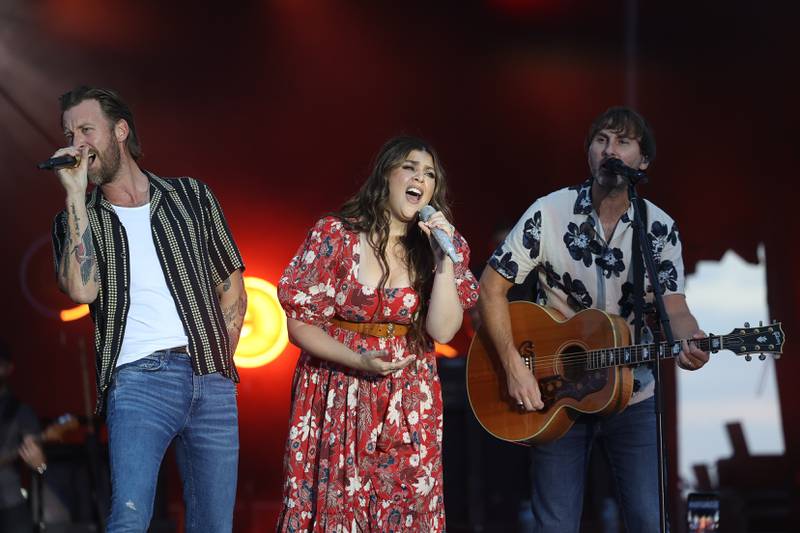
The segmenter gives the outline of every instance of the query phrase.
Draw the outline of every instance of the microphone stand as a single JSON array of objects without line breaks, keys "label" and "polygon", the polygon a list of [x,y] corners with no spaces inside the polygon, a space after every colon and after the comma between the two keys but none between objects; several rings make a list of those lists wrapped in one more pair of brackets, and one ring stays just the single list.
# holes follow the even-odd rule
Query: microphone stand
[{"label": "microphone stand", "polygon": [[[639,197],[636,190],[637,183],[646,177],[643,172],[627,173],[629,199],[634,209],[633,226],[639,237],[640,254],[642,253],[648,277],[653,288],[656,308],[663,333],[670,348],[674,346],[674,338],[670,323],[669,317],[666,312],[663,300],[663,289],[658,280],[658,276],[652,249],[647,238],[647,231],[642,222],[642,215],[639,208]],[[663,428],[662,414],[663,410],[661,374],[661,358],[659,353],[654,364],[656,429],[659,496],[660,528],[661,533],[667,533],[667,496],[665,470]],[[643,298],[646,293],[646,286],[643,294],[634,296]]]}]

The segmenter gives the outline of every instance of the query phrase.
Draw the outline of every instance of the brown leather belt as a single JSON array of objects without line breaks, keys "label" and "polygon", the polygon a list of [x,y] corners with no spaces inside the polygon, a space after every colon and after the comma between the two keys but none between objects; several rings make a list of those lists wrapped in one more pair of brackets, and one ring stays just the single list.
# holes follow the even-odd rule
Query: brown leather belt
[{"label": "brown leather belt", "polygon": [[338,327],[367,335],[378,337],[390,337],[405,336],[410,329],[408,325],[392,323],[390,322],[386,323],[352,322],[334,318],[330,321]]}]

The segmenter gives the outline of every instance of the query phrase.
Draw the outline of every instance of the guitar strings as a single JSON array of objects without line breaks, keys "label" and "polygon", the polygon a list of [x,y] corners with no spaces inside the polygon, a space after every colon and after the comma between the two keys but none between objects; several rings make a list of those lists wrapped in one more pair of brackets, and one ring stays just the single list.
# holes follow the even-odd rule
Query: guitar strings
[{"label": "guitar strings", "polygon": [[[632,355],[643,352],[644,348],[653,349],[657,352],[659,347],[667,349],[666,354],[659,356],[663,358],[676,357],[669,348],[668,342],[663,342],[658,345],[654,344],[646,345],[626,346],[564,354],[553,354],[542,356],[522,356],[526,359],[534,358],[534,368],[548,366],[553,362],[560,359],[565,366],[588,365],[590,357],[597,355],[601,361],[607,359],[602,352],[617,352],[617,355],[622,355],[618,352],[628,349],[632,351]],[[705,351],[709,348],[709,338],[695,340],[699,347]],[[608,365],[609,367],[618,366],[626,363],[619,363],[618,357],[614,357],[615,364]],[[652,358],[645,361],[632,361],[630,364],[649,362],[656,358]],[[608,368],[601,364],[595,368]],[[675,341],[676,345],[683,341]]]}]

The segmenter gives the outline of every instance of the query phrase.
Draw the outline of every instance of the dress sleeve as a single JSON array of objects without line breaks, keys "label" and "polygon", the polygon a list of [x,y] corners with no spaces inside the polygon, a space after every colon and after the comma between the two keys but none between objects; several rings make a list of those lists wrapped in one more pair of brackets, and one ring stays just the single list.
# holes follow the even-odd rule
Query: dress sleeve
[{"label": "dress sleeve", "polygon": [[309,232],[306,239],[281,276],[278,287],[278,297],[288,317],[302,322],[320,327],[328,321],[335,313],[337,286],[347,275],[347,267],[341,261],[342,253],[346,245],[345,233],[341,221],[333,217],[326,217],[319,220]]},{"label": "dress sleeve", "polygon": [[457,253],[462,256],[462,260],[454,265],[455,280],[460,303],[463,309],[469,309],[475,305],[479,296],[479,285],[477,280],[469,268],[470,250],[466,241],[463,236],[456,232],[453,239],[453,243]]}]

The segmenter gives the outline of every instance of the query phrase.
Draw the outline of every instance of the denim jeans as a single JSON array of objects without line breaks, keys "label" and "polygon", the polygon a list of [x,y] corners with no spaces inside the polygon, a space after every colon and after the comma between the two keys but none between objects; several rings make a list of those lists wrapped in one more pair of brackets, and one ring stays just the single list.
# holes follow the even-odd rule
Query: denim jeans
[{"label": "denim jeans", "polygon": [[147,531],[152,515],[158,474],[163,457],[170,443],[175,439],[178,466],[183,482],[183,492],[186,509],[186,532],[231,532],[236,491],[239,443],[235,383],[219,373],[200,376],[194,374],[188,355],[165,349],[116,369],[113,383],[108,392],[107,417],[112,492],[110,516],[107,525],[107,533]]},{"label": "denim jeans", "polygon": [[639,533],[659,532],[658,477],[654,397],[625,408],[623,412],[604,417],[583,414],[565,436],[553,442],[533,447],[532,462],[534,532],[541,533],[570,533],[579,531],[585,483],[591,448],[596,436],[604,439],[612,472],[618,488],[623,517],[627,531]]}]

